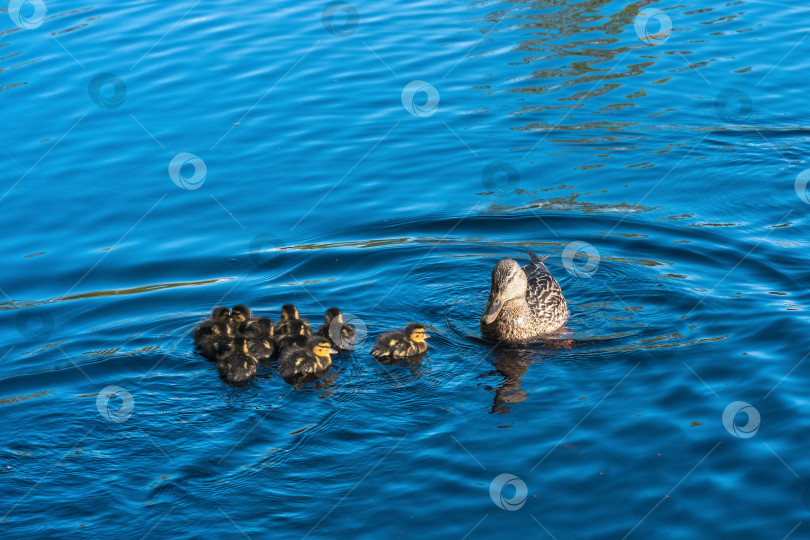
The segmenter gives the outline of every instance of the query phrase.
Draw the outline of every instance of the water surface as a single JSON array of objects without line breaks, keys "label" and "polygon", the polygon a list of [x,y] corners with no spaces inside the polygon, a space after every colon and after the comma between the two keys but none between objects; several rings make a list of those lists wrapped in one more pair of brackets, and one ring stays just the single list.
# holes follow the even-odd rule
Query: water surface
[{"label": "water surface", "polygon": [[[0,98],[4,105],[0,184],[5,262],[1,277],[0,411],[5,427],[0,459],[5,500],[0,519],[3,536],[216,536],[346,538],[487,538],[505,535],[563,538],[798,538],[807,536],[810,489],[805,396],[810,383],[805,306],[808,296],[806,145],[807,7],[767,2],[428,2],[282,3],[133,1],[93,5],[52,0],[42,20],[37,1],[0,12]],[[295,390],[267,369],[246,387],[229,388],[194,350],[189,332],[214,305],[244,303],[274,319],[287,301],[315,322],[334,304],[368,327],[368,341],[315,384]],[[543,255],[567,296],[572,315],[565,332],[528,348],[494,348],[477,336],[491,268],[502,256],[528,263],[527,248]],[[429,324],[431,351],[419,362],[381,366],[368,355],[373,336],[415,320]]]}]

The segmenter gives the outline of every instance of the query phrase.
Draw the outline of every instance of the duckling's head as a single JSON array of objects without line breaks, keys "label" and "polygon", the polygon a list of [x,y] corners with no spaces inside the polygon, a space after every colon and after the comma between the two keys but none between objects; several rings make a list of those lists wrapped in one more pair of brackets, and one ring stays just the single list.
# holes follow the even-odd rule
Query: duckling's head
[{"label": "duckling's head", "polygon": [[252,314],[250,309],[245,305],[235,305],[231,312],[231,316],[233,321],[237,324],[241,323],[251,318]]},{"label": "duckling's head", "polygon": [[251,337],[264,337],[268,335],[272,337],[273,333],[273,325],[269,318],[265,317],[259,317],[257,318],[248,320],[240,324],[239,331],[246,336]]},{"label": "duckling's head", "polygon": [[507,302],[517,299],[525,299],[528,282],[524,271],[515,260],[507,258],[499,261],[493,270],[491,281],[491,290],[488,302],[481,319],[483,323],[490,324],[496,319]]},{"label": "duckling's head", "polygon": [[294,305],[290,304],[284,304],[281,309],[281,320],[285,321],[288,320],[299,319],[299,313],[297,309]]},{"label": "duckling's head", "polygon": [[325,316],[325,325],[331,325],[332,321],[335,320],[340,323],[344,322],[341,310],[335,307],[327,309]]},{"label": "duckling's head", "polygon": [[296,336],[302,336],[309,337],[311,334],[311,330],[307,324],[303,320],[299,319],[295,319],[290,321],[288,327],[287,326],[289,335]]},{"label": "duckling's head", "polygon": [[331,348],[331,344],[327,339],[320,336],[314,336],[308,343],[308,348],[318,357],[324,357],[329,358],[331,354],[335,354],[339,352]]},{"label": "duckling's head", "polygon": [[424,342],[426,338],[430,338],[430,335],[426,333],[424,325],[417,323],[409,323],[405,328],[404,334],[412,341],[417,342]]},{"label": "duckling's head", "polygon": [[227,307],[220,306],[213,308],[211,318],[217,321],[222,321],[226,320],[230,317],[231,313]]},{"label": "duckling's head", "polygon": [[253,326],[259,330],[262,334],[272,336],[273,334],[273,324],[271,320],[267,317],[259,317],[249,322]]}]

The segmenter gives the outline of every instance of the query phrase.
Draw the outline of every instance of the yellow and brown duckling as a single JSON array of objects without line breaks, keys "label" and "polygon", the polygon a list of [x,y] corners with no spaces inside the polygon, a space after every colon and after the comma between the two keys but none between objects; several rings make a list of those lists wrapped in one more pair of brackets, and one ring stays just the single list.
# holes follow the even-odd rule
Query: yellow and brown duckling
[{"label": "yellow and brown duckling", "polygon": [[332,349],[329,339],[321,336],[314,336],[309,339],[305,346],[291,346],[282,351],[279,361],[279,373],[286,379],[310,375],[317,375],[329,368],[331,364],[331,354],[336,354],[336,350]]},{"label": "yellow and brown duckling", "polygon": [[231,311],[231,320],[232,326],[235,330],[241,325],[247,321],[251,320],[253,316],[250,308],[242,304],[240,304],[233,307]]},{"label": "yellow and brown duckling", "polygon": [[391,332],[380,335],[370,353],[375,357],[392,359],[395,358],[406,358],[420,355],[426,352],[427,348],[426,338],[431,336],[425,332],[425,326],[418,323],[410,323],[405,327],[404,331],[398,332]]},{"label": "yellow and brown duckling", "polygon": [[228,351],[219,354],[216,366],[222,378],[229,383],[243,383],[252,379],[258,371],[259,362],[255,357],[250,354],[248,345],[249,339],[243,336],[238,336],[234,338]]},{"label": "yellow and brown duckling", "polygon": [[238,330],[239,335],[245,338],[247,343],[247,350],[249,354],[260,362],[265,363],[270,361],[274,354],[276,349],[273,337],[274,332],[272,323],[268,317],[253,317],[241,323]]},{"label": "yellow and brown duckling", "polygon": [[281,317],[274,330],[276,336],[283,336],[292,333],[286,328],[294,321],[302,321],[304,325],[308,328],[310,336],[312,333],[311,326],[306,319],[301,318],[297,308],[292,304],[284,304],[281,309]]},{"label": "yellow and brown duckling", "polygon": [[486,337],[509,343],[529,342],[535,340],[541,336],[555,332],[564,326],[569,316],[567,304],[559,284],[551,274],[543,262],[547,256],[540,258],[528,249],[531,263],[522,267],[514,260],[508,258],[500,260],[492,270],[490,295],[480,320],[480,332]]},{"label": "yellow and brown duckling", "polygon": [[220,307],[213,308],[211,317],[203,321],[194,328],[193,335],[194,343],[200,350],[202,355],[206,358],[212,361],[216,361],[218,355],[228,349],[230,344],[233,339],[234,333],[230,325],[231,311],[226,307]]},{"label": "yellow and brown duckling", "polygon": [[328,338],[333,348],[340,350],[352,350],[357,337],[355,329],[352,325],[344,322],[343,315],[340,309],[333,307],[326,311],[324,324],[318,328],[316,335]]},{"label": "yellow and brown duckling", "polygon": [[286,349],[292,346],[305,347],[312,336],[311,327],[302,319],[295,319],[286,322],[281,331],[281,334],[277,333],[274,336],[277,352],[282,353]]}]

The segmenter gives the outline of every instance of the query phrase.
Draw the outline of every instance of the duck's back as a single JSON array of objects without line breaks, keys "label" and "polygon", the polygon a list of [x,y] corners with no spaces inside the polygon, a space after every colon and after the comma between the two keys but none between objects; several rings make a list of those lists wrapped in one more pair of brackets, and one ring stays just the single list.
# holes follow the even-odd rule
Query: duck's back
[{"label": "duck's back", "polygon": [[547,256],[541,258],[528,249],[532,262],[523,267],[528,283],[526,295],[526,300],[533,315],[543,321],[542,333],[552,332],[558,329],[567,321],[569,314],[568,308],[560,286],[543,262]]}]

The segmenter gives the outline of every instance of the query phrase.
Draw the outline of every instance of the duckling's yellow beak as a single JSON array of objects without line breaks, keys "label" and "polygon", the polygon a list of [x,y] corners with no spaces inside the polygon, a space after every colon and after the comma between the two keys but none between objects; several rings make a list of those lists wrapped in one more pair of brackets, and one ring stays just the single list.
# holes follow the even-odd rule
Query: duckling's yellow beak
[{"label": "duckling's yellow beak", "polygon": [[484,312],[482,316],[482,321],[486,324],[490,324],[496,319],[500,312],[503,306],[503,296],[498,296],[492,300],[492,302],[487,305]]},{"label": "duckling's yellow beak", "polygon": [[329,351],[330,354],[338,354],[338,351],[334,349],[330,348]]}]

